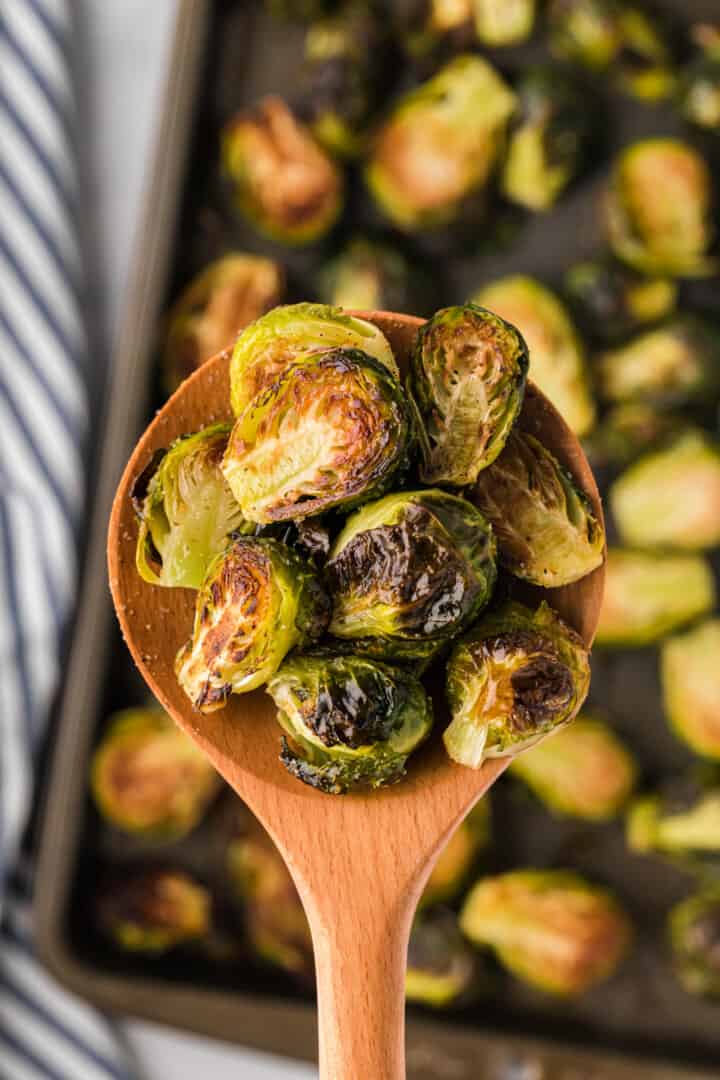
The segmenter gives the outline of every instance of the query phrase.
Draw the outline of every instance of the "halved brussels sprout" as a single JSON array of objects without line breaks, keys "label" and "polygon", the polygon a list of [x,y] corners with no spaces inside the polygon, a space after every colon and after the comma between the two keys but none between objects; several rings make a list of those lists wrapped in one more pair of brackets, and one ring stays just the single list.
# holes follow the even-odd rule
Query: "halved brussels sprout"
[{"label": "halved brussels sprout", "polygon": [[551,0],[547,13],[551,51],[560,58],[578,63],[592,71],[605,70],[615,58],[621,46],[621,33],[618,19],[619,5],[618,0]]},{"label": "halved brussels sprout", "polygon": [[339,217],[344,201],[344,180],[339,168],[282,99],[276,96],[267,96],[252,109],[241,112],[228,122],[222,133],[222,158],[224,170],[232,186],[235,205],[245,218],[261,232],[281,243],[293,245],[310,244],[326,234]]},{"label": "halved brussels sprout", "polygon": [[383,364],[393,375],[398,376],[398,369],[391,347],[384,334],[374,324],[351,315],[339,308],[320,304],[300,303],[277,307],[248,327],[237,339],[230,362],[231,405],[235,414],[240,415],[253,400],[282,376],[291,362],[320,351],[343,347],[361,350]]},{"label": "halved brussels sprout", "polygon": [[296,655],[288,659],[268,684],[268,691],[278,708],[278,721],[285,732],[281,760],[290,773],[303,782],[328,794],[341,794],[358,787],[375,788],[398,780],[404,775],[407,758],[427,737],[432,726],[432,707],[423,687],[413,674],[355,656],[333,656],[319,652],[314,655]]},{"label": "halved brussels sprout", "polygon": [[447,693],[452,719],[443,736],[446,748],[453,761],[478,769],[485,758],[512,754],[533,745],[546,735],[573,719],[587,696],[590,680],[588,652],[578,635],[544,602],[534,612],[519,603],[508,602],[481,620],[454,648],[447,667]]},{"label": "halved brussels sprout", "polygon": [[472,5],[476,35],[478,40],[482,45],[490,47],[500,47],[520,44],[528,39],[532,33],[536,12],[536,0],[472,0]]},{"label": "halved brussels sprout", "polygon": [[576,995],[611,976],[625,957],[633,933],[628,918],[610,893],[588,883],[576,873],[559,870],[518,870],[479,881],[468,895],[460,915],[460,929],[474,944],[493,948],[501,964],[518,978],[542,990],[561,995]]},{"label": "halved brussels sprout", "polygon": [[245,693],[265,683],[280,665],[286,653],[295,646],[302,646],[320,637],[326,626],[328,614],[327,599],[311,567],[285,544],[271,538],[239,537],[210,566],[197,597],[192,638],[178,653],[176,667],[177,680],[197,710],[207,713],[224,707],[230,693]]},{"label": "halved brussels sprout", "polygon": [[575,265],[565,275],[564,288],[580,324],[592,336],[604,342],[608,342],[627,337],[648,323],[654,322],[670,314],[674,310],[677,298],[677,286],[674,281],[661,277],[647,277],[613,260],[583,262]]},{"label": "halved brussels sprout", "polygon": [[713,997],[720,996],[720,886],[711,886],[673,906],[669,916],[668,927],[671,948],[676,972],[681,983],[689,993]]},{"label": "halved brussels sprout", "polygon": [[498,162],[503,147],[507,123],[515,105],[514,96],[495,69],[480,56],[463,55],[450,62],[426,83],[408,92],[397,104],[377,134],[366,171],[367,184],[382,212],[401,230],[422,232],[458,222],[471,199],[475,205],[480,202]]},{"label": "halved brussels sprout", "polygon": [[511,128],[507,152],[502,170],[501,189],[507,198],[531,211],[545,211],[553,206],[562,192],[580,170],[591,131],[591,114],[576,82],[552,65],[530,68],[517,84],[518,110]]},{"label": "halved brussels sprout", "polygon": [[602,564],[605,540],[604,529],[587,498],[554,456],[531,434],[514,429],[501,454],[490,467],[481,472],[472,491],[472,500],[489,520],[497,538],[500,563],[516,576],[545,587],[558,587],[577,581]]},{"label": "halved brussels sprout", "polygon": [[633,402],[612,407],[604,416],[600,422],[583,441],[583,447],[590,462],[595,468],[621,468],[631,463],[644,452],[661,443],[670,441],[688,428],[689,424],[683,417],[640,402]]},{"label": "halved brussels sprout", "polygon": [[714,578],[710,565],[703,556],[693,554],[649,552],[611,547],[607,555],[605,588],[596,639],[598,645],[633,647],[651,644],[687,623],[712,611],[716,600]]},{"label": "halved brussels sprout", "polygon": [[422,477],[425,482],[462,486],[473,483],[482,469],[487,467],[498,456],[521,409],[528,368],[528,350],[522,335],[504,319],[473,303],[441,309],[420,329],[412,356],[411,385],[427,432]]},{"label": "halved brussels sprout", "polygon": [[164,345],[162,362],[165,385],[170,394],[208,358],[231,345],[240,331],[280,301],[284,287],[284,277],[281,267],[270,259],[256,255],[232,252],[213,262],[194,278],[184,290],[169,312],[167,334]]},{"label": "halved brussels sprout", "polygon": [[306,98],[312,131],[320,143],[333,154],[351,158],[363,149],[367,126],[374,111],[382,98],[391,68],[386,22],[378,8],[378,4],[364,0],[348,0],[339,10],[312,24],[306,32],[304,49]]},{"label": "halved brussels sprout", "polygon": [[509,768],[510,774],[522,780],[549,810],[561,816],[596,822],[607,821],[616,816],[628,799],[635,783],[637,771],[633,757],[608,725],[595,717],[581,715],[574,722],[515,758]]},{"label": "halved brussels sprout", "polygon": [[691,29],[691,36],[697,48],[698,55],[689,63],[683,72],[678,90],[678,101],[682,114],[686,120],[699,127],[714,132],[720,132],[720,27],[709,24],[698,24]]},{"label": "halved brussels sprout", "polygon": [[484,517],[469,502],[436,489],[393,494],[366,506],[350,517],[334,544],[324,572],[334,606],[329,631],[338,638],[349,639],[354,652],[390,659],[427,659],[436,653],[447,641],[476,618],[489,599],[496,580],[495,543],[492,531]]},{"label": "halved brussels sprout", "polygon": [[171,587],[199,588],[210,563],[227,545],[229,535],[251,531],[255,527],[246,522],[220,468],[231,430],[230,424],[215,424],[194,434],[181,437],[170,448],[155,455],[133,486],[132,499],[139,521],[136,555],[136,566],[141,577],[150,584]]},{"label": "halved brussels sprout", "polygon": [[415,58],[424,58],[433,53],[433,59],[441,55],[451,54],[471,47],[474,38],[473,17],[474,0],[390,0],[389,7],[393,28],[405,52]]},{"label": "halved brussels sprout", "polygon": [[350,309],[418,313],[418,294],[423,293],[422,282],[416,282],[417,273],[400,251],[386,243],[355,237],[342,252],[322,269],[320,282],[321,294],[331,304]]},{"label": "halved brussels sprout", "polygon": [[706,620],[695,627],[666,641],[661,649],[661,675],[665,712],[676,735],[700,755],[720,761],[720,637],[720,618]]},{"label": "halved brussels sprout", "polygon": [[698,550],[715,546],[720,543],[720,449],[706,434],[698,430],[688,429],[667,444],[644,455],[621,474],[611,487],[609,499],[619,534],[624,543],[641,547],[672,547],[690,550]]},{"label": "halved brussels sprout", "polygon": [[220,778],[207,758],[163,710],[153,707],[126,709],[114,714],[92,758],[91,782],[94,798],[100,812],[112,825],[126,832],[170,840],[181,838],[197,825],[220,786]]},{"label": "halved brussels sprout", "polygon": [[622,345],[601,355],[598,364],[598,380],[601,391],[608,400],[618,402],[639,400],[665,407],[681,406],[695,402],[703,402],[716,395],[720,389],[720,331],[706,321],[691,315],[678,315],[657,328],[644,332]]},{"label": "halved brussels sprout", "polygon": [[312,980],[314,969],[312,938],[305,912],[291,876],[279,852],[268,835],[258,826],[230,842],[227,853],[227,872],[234,891],[243,905],[245,931],[254,952],[263,960],[307,981]]},{"label": "halved brussels sprout", "polygon": [[631,850],[642,853],[659,853],[701,869],[705,866],[717,868],[720,863],[720,786],[703,784],[698,777],[686,776],[666,782],[658,792],[640,797],[633,802],[627,817],[627,842]]},{"label": "halved brussels sprout", "polygon": [[408,461],[413,428],[411,408],[400,384],[380,362],[358,349],[338,348],[309,355],[290,365],[276,383],[260,394],[237,420],[231,434],[222,465],[223,473],[247,520],[263,523],[311,517],[340,506],[346,510],[384,493]]},{"label": "halved brussels sprout", "polygon": [[450,838],[435,864],[420,898],[419,907],[423,908],[453,900],[461,890],[478,856],[487,846],[490,840],[491,817],[490,798],[487,793],[475,806],[457,828]]},{"label": "halved brussels sprout", "polygon": [[126,951],[157,954],[200,942],[208,936],[211,930],[212,901],[209,891],[195,879],[183,871],[171,869],[126,868],[112,875],[98,893],[95,912],[98,930],[115,945]]},{"label": "halved brussels sprout", "polygon": [[464,940],[458,927],[457,917],[451,910],[441,910],[417,916],[413,925],[409,942],[406,978],[406,1000],[436,1008],[443,1008],[456,1003],[469,996],[478,971],[477,959]]},{"label": "halved brussels sprout", "polygon": [[618,258],[645,273],[684,277],[702,276],[713,271],[716,263],[706,256],[713,237],[711,221],[712,181],[709,168],[702,156],[688,144],[676,138],[652,138],[632,143],[615,160],[605,200],[606,227],[611,248]]},{"label": "halved brussels sprout", "polygon": [[595,417],[595,409],[589,386],[589,380],[583,346],[567,310],[557,296],[536,279],[522,275],[511,275],[486,285],[472,298],[517,327],[526,342],[530,360],[529,376],[557,409],[574,432],[582,436],[592,427]]}]

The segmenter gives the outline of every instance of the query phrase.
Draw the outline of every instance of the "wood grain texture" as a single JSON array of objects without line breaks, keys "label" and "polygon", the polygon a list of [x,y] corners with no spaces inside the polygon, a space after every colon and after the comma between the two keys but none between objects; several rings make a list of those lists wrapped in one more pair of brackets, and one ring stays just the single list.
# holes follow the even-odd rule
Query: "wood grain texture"
[{"label": "wood grain texture", "polygon": [[[318,982],[321,1080],[398,1080],[404,1076],[404,981],[408,936],[417,901],[434,863],[458,823],[506,767],[507,760],[489,760],[479,772],[457,766],[448,759],[439,736],[445,718],[438,716],[435,737],[410,760],[408,776],[398,785],[375,792],[337,797],[325,795],[294,780],[278,762],[280,736],[271,700],[260,691],[232,696],[225,709],[204,716],[194,712],[175,679],[173,664],[178,649],[190,635],[195,592],[154,587],[143,582],[135,570],[136,523],[128,492],[154,452],[179,436],[229,417],[229,350],[211,359],[179,388],[142,436],[120,481],[110,521],[108,555],[111,591],[123,634],[137,666],[157,699],[208,755],[221,774],[263,823],[285,858],[303,900],[313,934]],[[529,385],[519,424],[550,447],[591,499],[598,516],[603,513],[594,479],[576,438],[537,389]],[[590,645],[597,625],[604,579],[604,566],[573,586],[540,592]],[[365,314],[387,334],[403,371],[421,319],[381,312]]]}]

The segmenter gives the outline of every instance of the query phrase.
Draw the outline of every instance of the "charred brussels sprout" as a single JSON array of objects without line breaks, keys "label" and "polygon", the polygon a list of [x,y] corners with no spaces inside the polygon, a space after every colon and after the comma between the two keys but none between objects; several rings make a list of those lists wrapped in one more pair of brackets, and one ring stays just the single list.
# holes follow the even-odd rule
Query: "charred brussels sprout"
[{"label": "charred brussels sprout", "polygon": [[478,968],[476,957],[465,942],[458,927],[456,914],[447,910],[441,910],[417,916],[413,925],[409,942],[406,981],[406,1000],[436,1008],[444,1008],[469,996]]},{"label": "charred brussels sprout", "polygon": [[281,760],[290,773],[303,782],[328,794],[341,794],[358,787],[375,788],[399,780],[404,774],[408,756],[425,740],[432,726],[432,708],[424,689],[414,675],[377,662],[353,656],[335,656],[320,653],[289,658],[268,684],[268,690],[278,709],[278,720],[285,733]]},{"label": "charred brussels sprout", "polygon": [[536,11],[536,0],[477,0],[472,0],[475,29],[478,41],[483,45],[490,47],[500,47],[520,44],[528,39],[532,33]]},{"label": "charred brussels sprout", "polygon": [[703,432],[689,429],[667,444],[647,453],[622,473],[611,487],[609,499],[617,527],[623,542],[640,547],[671,547],[694,550],[716,546],[720,541],[720,449]]},{"label": "charred brussels sprout", "polygon": [[382,212],[400,229],[419,232],[456,223],[468,212],[482,202],[489,181],[497,165],[504,142],[507,123],[515,105],[514,95],[489,63],[478,56],[467,55],[453,60],[425,84],[407,93],[397,104],[377,134],[366,171],[367,184]]},{"label": "charred brussels sprout", "polygon": [[452,721],[442,736],[450,757],[461,764],[478,769],[485,758],[515,753],[530,746],[574,717],[587,696],[590,679],[588,653],[578,635],[564,623],[545,602],[534,612],[520,604],[508,602],[497,611],[485,617],[455,646],[447,667],[447,692]]},{"label": "charred brussels sprout", "polygon": [[398,376],[398,369],[389,343],[382,332],[370,322],[353,316],[339,308],[321,304],[301,303],[281,306],[271,311],[247,328],[236,341],[230,364],[231,404],[237,416],[263,391],[267,389],[282,376],[291,362],[320,351],[343,347],[358,349],[380,362],[394,375]]},{"label": "charred brussels sprout", "polygon": [[715,602],[715,588],[712,570],[703,556],[693,554],[656,553],[611,547],[607,554],[605,588],[596,639],[597,644],[612,646],[641,646],[651,644],[671,632],[712,610]]},{"label": "charred brussels sprout", "polygon": [[297,891],[284,861],[269,836],[258,826],[245,835],[234,839],[227,848],[227,871],[234,891],[243,905],[245,930],[254,951],[261,959],[309,982],[313,978],[314,967],[312,942],[309,925]]},{"label": "charred brussels sprout", "polygon": [[212,765],[206,757],[164,711],[154,708],[135,708],[116,713],[93,756],[91,776],[93,794],[100,813],[114,826],[126,832],[167,840],[181,838],[197,825],[219,788],[220,780]]},{"label": "charred brussels sprout", "polygon": [[594,513],[588,499],[553,455],[532,435],[514,429],[501,454],[491,466],[480,473],[472,493],[473,501],[490,521],[497,539],[500,563],[516,576],[545,587],[556,587],[573,583],[602,564],[605,539],[603,526]]},{"label": "charred brussels sprout", "polygon": [[501,188],[507,198],[531,211],[545,211],[552,207],[562,192],[580,170],[590,134],[590,113],[577,84],[567,76],[558,73],[556,68],[548,66],[530,69],[517,85],[518,111],[512,126],[501,178]]},{"label": "charred brussels sprout", "polygon": [[416,287],[416,276],[403,254],[397,249],[385,243],[355,237],[340,254],[323,268],[320,282],[321,294],[329,303],[345,308],[361,310],[412,312],[417,309],[417,294],[424,291],[421,287]]},{"label": "charred brussels sprout", "polygon": [[216,424],[197,433],[180,438],[167,450],[154,457],[135,483],[131,497],[140,521],[136,553],[136,566],[141,577],[152,585],[199,589],[210,562],[226,547],[229,534],[250,531],[253,527],[246,522],[220,468],[230,433],[230,424]]},{"label": "charred brussels sprout", "polygon": [[673,281],[660,277],[647,277],[612,260],[596,262],[586,262],[575,265],[566,274],[564,284],[567,295],[580,324],[589,334],[601,341],[608,342],[627,337],[647,324],[665,317],[673,311],[677,297],[677,286]]},{"label": "charred brussels sprout", "polygon": [[284,288],[283,273],[278,264],[267,258],[249,254],[231,253],[210,264],[190,283],[173,306],[168,316],[168,329],[163,350],[163,374],[168,392],[173,392],[179,384],[207,359],[233,343],[237,333],[279,302]]},{"label": "charred brussels sprout", "polygon": [[620,468],[629,464],[644,452],[657,445],[675,438],[689,426],[686,420],[676,414],[666,412],[640,401],[616,406],[608,411],[600,422],[582,443],[588,459],[595,468],[608,467]]},{"label": "charred brussels sprout", "polygon": [[420,900],[419,907],[424,908],[453,900],[461,890],[478,856],[488,845],[490,838],[491,816],[489,795],[485,794],[451,836],[439,857],[428,879]]},{"label": "charred brussels sprout", "polygon": [[390,67],[387,30],[376,3],[369,3],[365,0],[349,0],[338,11],[310,26],[305,36],[305,81],[310,122],[315,137],[328,151],[343,157],[355,156],[363,147],[366,127],[382,96]]},{"label": "charred brussels sprout", "polygon": [[609,67],[621,47],[621,35],[617,17],[619,9],[618,0],[551,0],[547,14],[551,49],[556,56],[580,64],[593,71],[601,71]]},{"label": "charred brussels sprout", "polygon": [[695,316],[681,314],[655,329],[644,332],[625,344],[604,353],[598,361],[598,382],[603,395],[609,400],[617,402],[642,401],[662,407],[671,407],[706,401],[720,391],[720,333],[715,327]]},{"label": "charred brussels sprout", "polygon": [[628,799],[636,780],[636,766],[630,754],[607,724],[596,718],[581,715],[572,723],[536,746],[517,756],[510,765],[510,773],[523,781],[550,810],[561,816],[596,822],[607,821],[616,816]]},{"label": "charred brussels sprout", "polygon": [[720,786],[702,784],[698,778],[690,776],[668,781],[658,792],[638,798],[631,806],[627,821],[627,842],[632,850],[642,853],[659,853],[700,869],[704,866],[717,867],[720,862]]},{"label": "charred brussels sprout", "polygon": [[253,110],[241,112],[226,125],[222,135],[222,156],[224,171],[232,186],[234,202],[241,213],[260,231],[278,242],[293,245],[309,244],[323,236],[334,224],[343,208],[344,184],[342,173],[304,125],[296,118],[283,100],[277,97],[265,97]]},{"label": "charred brussels sprout", "polygon": [[514,327],[490,311],[471,303],[440,310],[420,329],[412,358],[411,387],[419,406],[427,433],[422,477],[425,482],[463,486],[474,482],[480,471],[492,463],[501,451],[522,406],[528,367],[528,349],[522,336]]},{"label": "charred brussels sprout", "polygon": [[594,424],[595,410],[590,390],[583,346],[567,310],[557,296],[535,279],[520,275],[514,275],[497,280],[481,289],[474,299],[517,327],[526,342],[530,358],[530,377],[558,410],[574,433],[584,435]]},{"label": "charred brussels sprout", "polygon": [[702,156],[688,144],[674,138],[653,138],[634,143],[621,152],[614,164],[605,200],[606,226],[611,247],[617,257],[642,272],[680,277],[702,276],[714,270],[714,263],[706,255],[713,237],[711,222],[711,174]]},{"label": "charred brussels sprout", "polygon": [[700,24],[692,27],[691,36],[697,48],[698,55],[687,65],[681,77],[678,89],[678,101],[683,117],[694,125],[709,131],[720,132],[720,27],[709,24]]},{"label": "charred brussels sprout", "polygon": [[471,46],[474,38],[473,17],[474,0],[390,0],[389,6],[393,28],[407,54],[415,58],[424,58],[432,53],[434,57],[464,50]]},{"label": "charred brussels sprout", "polygon": [[164,869],[127,869],[106,881],[97,898],[96,917],[99,930],[118,947],[126,951],[157,954],[200,942],[207,937],[211,929],[211,896],[207,889],[192,877],[180,870]]},{"label": "charred brussels sprout", "polygon": [[279,541],[267,538],[239,537],[211,565],[197,597],[192,639],[180,650],[176,660],[176,671],[179,682],[195,708],[205,713],[224,707],[230,693],[245,693],[265,683],[277,669],[289,649],[312,642],[324,632],[328,614],[327,600],[312,570],[296,553]]},{"label": "charred brussels sprout", "polygon": [[428,659],[460,630],[471,623],[489,600],[496,578],[494,537],[486,520],[468,501],[436,490],[392,494],[364,507],[349,519],[334,545],[324,571],[334,606],[329,631],[337,637],[349,640],[355,652],[390,659]]},{"label": "charred brussels sprout", "polygon": [[720,887],[714,886],[687,898],[671,910],[668,923],[670,942],[676,972],[681,983],[689,993],[713,997],[720,997]]},{"label": "charred brussels sprout", "polygon": [[688,631],[669,639],[663,644],[661,654],[661,677],[665,710],[675,734],[698,754],[716,760],[720,760],[720,666],[717,661],[720,656],[720,618],[706,620]]},{"label": "charred brussels sprout", "polygon": [[223,462],[222,471],[247,520],[263,523],[310,517],[340,506],[347,510],[384,492],[408,462],[413,419],[406,396],[394,376],[374,358],[358,349],[338,348],[310,355],[289,366],[281,377],[256,398],[234,424]]},{"label": "charred brussels sprout", "polygon": [[622,961],[631,940],[631,926],[626,916],[611,894],[588,883],[575,873],[558,870],[518,870],[478,882],[468,895],[460,915],[460,925],[463,932],[474,944],[493,948],[501,964],[518,978],[545,991],[562,995],[576,995],[611,976]]}]

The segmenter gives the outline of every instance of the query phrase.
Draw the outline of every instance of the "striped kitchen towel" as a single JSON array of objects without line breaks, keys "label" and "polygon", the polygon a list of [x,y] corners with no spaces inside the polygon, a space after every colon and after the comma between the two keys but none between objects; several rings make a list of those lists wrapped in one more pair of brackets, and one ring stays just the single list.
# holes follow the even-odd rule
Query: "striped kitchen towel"
[{"label": "striped kitchen towel", "polygon": [[22,836],[34,799],[34,765],[45,736],[49,706],[58,681],[61,639],[73,607],[76,584],[76,544],[82,520],[85,482],[83,452],[88,423],[86,381],[88,352],[83,316],[82,253],[80,249],[77,160],[74,150],[76,115],[70,64],[71,16],[68,0],[0,0],[0,920],[0,1080],[103,1080],[133,1075],[108,1022],[61,988],[35,961],[28,901],[32,886],[32,867],[21,863]]}]

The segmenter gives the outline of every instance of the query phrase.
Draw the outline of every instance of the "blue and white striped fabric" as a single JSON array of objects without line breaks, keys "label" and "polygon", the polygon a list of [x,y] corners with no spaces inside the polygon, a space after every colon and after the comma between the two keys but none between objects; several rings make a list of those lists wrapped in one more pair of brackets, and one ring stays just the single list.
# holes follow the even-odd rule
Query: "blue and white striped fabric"
[{"label": "blue and white striped fabric", "polygon": [[82,312],[82,255],[78,240],[79,186],[72,138],[76,117],[69,56],[71,29],[67,0],[0,0],[0,916],[0,1080],[105,1080],[131,1077],[109,1023],[62,989],[34,960],[27,898],[31,887],[31,871],[19,866],[22,835],[34,797],[33,765],[43,738],[48,710],[58,679],[61,637],[72,608],[76,585],[76,539],[84,501],[83,448],[88,425],[86,382],[88,352]]}]

